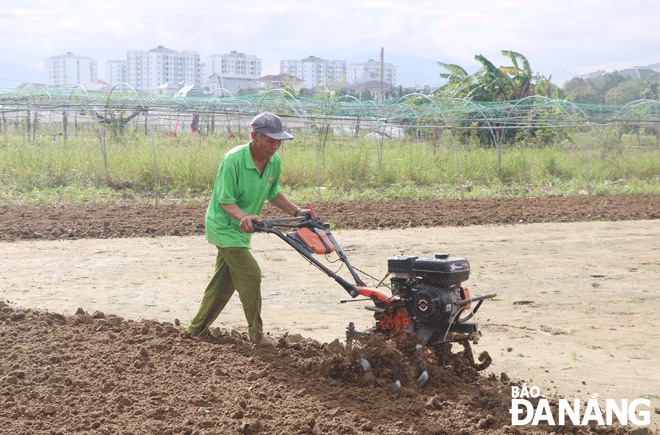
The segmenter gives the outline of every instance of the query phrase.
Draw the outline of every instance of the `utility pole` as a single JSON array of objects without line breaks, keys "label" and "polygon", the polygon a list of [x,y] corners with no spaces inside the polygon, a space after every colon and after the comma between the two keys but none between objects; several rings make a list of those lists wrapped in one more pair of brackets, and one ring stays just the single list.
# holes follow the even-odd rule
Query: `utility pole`
[{"label": "utility pole", "polygon": [[379,103],[382,103],[383,97],[383,87],[384,65],[384,49],[382,46],[380,54],[380,70],[379,91]]}]

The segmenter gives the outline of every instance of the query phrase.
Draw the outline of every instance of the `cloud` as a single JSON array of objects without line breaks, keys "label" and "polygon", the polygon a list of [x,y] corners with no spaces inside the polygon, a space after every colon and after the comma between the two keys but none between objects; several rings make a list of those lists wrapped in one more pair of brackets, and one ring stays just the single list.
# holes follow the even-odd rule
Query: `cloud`
[{"label": "cloud", "polygon": [[370,9],[393,10],[400,10],[402,7],[391,2],[382,1],[374,0],[366,0],[361,3],[360,6],[366,9]]},{"label": "cloud", "polygon": [[68,28],[82,28],[83,26],[83,21],[81,18],[75,17],[70,17],[58,21],[58,25],[59,27]]},{"label": "cloud", "polygon": [[245,28],[244,24],[238,23],[227,23],[223,25],[223,27],[228,29],[234,34],[239,34],[244,32]]},{"label": "cloud", "polygon": [[309,0],[305,1],[279,0],[228,0],[213,4],[205,0],[146,0],[138,3],[127,0],[18,0],[15,7],[0,7],[0,51],[5,57],[24,63],[39,62],[44,58],[69,51],[96,58],[101,71],[104,60],[125,57],[127,50],[148,50],[160,45],[177,50],[198,51],[202,57],[234,50],[261,57],[265,64],[276,66],[283,59],[298,59],[313,55],[332,60],[377,58],[382,46],[386,56],[413,56],[435,62],[455,63],[464,67],[479,66],[473,56],[482,54],[497,65],[508,62],[500,53],[502,49],[518,51],[529,59],[533,69],[547,75],[575,74],[577,70],[631,63],[642,65],[657,62],[660,49],[660,29],[654,21],[660,13],[660,4],[655,0],[632,0],[628,2],[609,0],[474,0],[463,2],[444,0]]},{"label": "cloud", "polygon": [[106,27],[112,30],[114,30],[120,32],[124,30],[124,24],[120,21],[116,19],[106,19],[104,22]]},{"label": "cloud", "polygon": [[658,39],[660,36],[660,30],[657,23],[657,15],[652,16],[648,15],[644,16],[638,15],[627,17],[620,20],[615,21],[613,26],[616,30],[618,35],[625,37],[646,38]]}]

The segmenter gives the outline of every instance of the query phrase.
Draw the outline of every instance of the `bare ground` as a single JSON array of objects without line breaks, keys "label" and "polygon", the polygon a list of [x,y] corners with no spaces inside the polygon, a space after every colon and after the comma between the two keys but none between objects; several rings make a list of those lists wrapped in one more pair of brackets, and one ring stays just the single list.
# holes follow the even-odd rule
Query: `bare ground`
[{"label": "bare ground", "polygon": [[[194,312],[212,264],[212,252],[202,239],[205,204],[0,210],[1,263],[0,296],[8,304],[0,312],[0,431],[13,434],[103,433],[107,434],[350,433],[413,434],[530,433],[649,433],[647,428],[608,426],[511,427],[509,387],[528,382],[550,397],[588,400],[596,392],[604,399],[648,397],[652,402],[650,430],[657,428],[657,409],[660,405],[659,344],[657,283],[660,279],[659,234],[660,196],[641,196],[319,204],[314,207],[324,220],[336,224],[336,236],[356,265],[381,271],[386,256],[405,252],[423,255],[446,248],[471,260],[473,273],[468,283],[478,294],[495,291],[501,296],[481,309],[479,322],[485,334],[474,353],[486,349],[494,360],[490,370],[477,373],[458,347],[448,366],[438,367],[430,350],[420,368],[409,346],[377,343],[348,350],[336,341],[348,321],[369,318],[363,310],[331,304],[344,294],[275,240],[260,239],[253,241],[264,275],[264,314],[267,330],[278,346],[256,349],[245,337],[239,304],[233,300],[219,320],[220,338],[201,340],[189,336],[182,328]],[[421,389],[414,384],[422,369],[430,371],[429,382]],[[364,373],[356,360],[363,357],[371,361],[373,375]],[[396,379],[404,385],[398,392],[390,388]],[[277,215],[267,207],[265,217]]]}]

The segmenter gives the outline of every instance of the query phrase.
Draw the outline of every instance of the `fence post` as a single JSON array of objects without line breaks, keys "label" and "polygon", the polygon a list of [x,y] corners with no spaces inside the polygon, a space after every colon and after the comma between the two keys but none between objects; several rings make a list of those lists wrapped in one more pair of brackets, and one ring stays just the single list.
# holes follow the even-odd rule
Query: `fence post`
[{"label": "fence post", "polygon": [[30,119],[31,115],[31,111],[29,109],[26,114],[26,128],[27,138],[29,141],[30,135],[31,123]]},{"label": "fence post", "polygon": [[63,138],[64,142],[66,142],[68,137],[67,131],[68,117],[68,113],[67,111],[63,111],[62,113],[63,119]]},{"label": "fence post", "polygon": [[36,110],[35,109],[33,123],[32,129],[33,129],[32,140],[34,143],[36,136],[37,125],[38,115],[38,111]]}]

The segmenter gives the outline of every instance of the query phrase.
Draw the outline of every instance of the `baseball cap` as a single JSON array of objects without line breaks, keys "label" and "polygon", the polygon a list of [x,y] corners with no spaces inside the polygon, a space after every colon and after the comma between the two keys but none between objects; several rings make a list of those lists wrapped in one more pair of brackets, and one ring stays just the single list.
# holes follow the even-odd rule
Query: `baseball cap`
[{"label": "baseball cap", "polygon": [[280,140],[294,139],[292,135],[284,131],[284,126],[280,117],[268,112],[263,112],[254,118],[251,123],[252,129],[257,133],[265,135],[273,139]]}]

